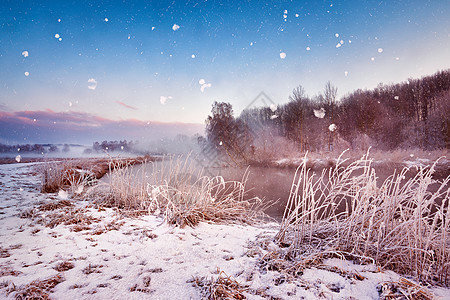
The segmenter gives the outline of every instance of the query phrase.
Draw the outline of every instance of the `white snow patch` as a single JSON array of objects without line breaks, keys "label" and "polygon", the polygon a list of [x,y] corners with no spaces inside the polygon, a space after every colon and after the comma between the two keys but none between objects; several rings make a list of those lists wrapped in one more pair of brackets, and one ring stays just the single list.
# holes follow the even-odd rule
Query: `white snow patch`
[{"label": "white snow patch", "polygon": [[60,189],[58,193],[58,196],[59,198],[64,200],[68,199],[68,192],[64,190]]}]

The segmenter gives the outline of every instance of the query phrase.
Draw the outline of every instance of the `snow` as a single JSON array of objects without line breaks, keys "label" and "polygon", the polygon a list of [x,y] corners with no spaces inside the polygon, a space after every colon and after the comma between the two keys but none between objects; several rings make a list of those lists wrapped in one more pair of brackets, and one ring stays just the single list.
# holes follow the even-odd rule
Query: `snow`
[{"label": "snow", "polygon": [[[37,210],[40,204],[58,201],[63,193],[53,194],[39,194],[39,178],[32,169],[39,163],[0,165],[0,237],[2,252],[0,259],[0,268],[5,271],[1,277],[2,282],[19,289],[35,280],[43,280],[59,273],[54,267],[63,262],[72,262],[73,268],[61,272],[64,281],[56,285],[50,295],[51,299],[202,299],[201,291],[192,285],[191,280],[196,277],[217,278],[219,269],[249,288],[244,293],[247,299],[264,299],[250,290],[263,290],[267,297],[286,299],[379,299],[378,287],[381,282],[399,280],[400,276],[393,272],[387,271],[380,272],[375,265],[357,265],[350,261],[333,258],[310,268],[305,268],[299,278],[284,282],[282,273],[260,267],[258,255],[250,255],[252,249],[258,248],[262,256],[279,248],[273,241],[279,225],[274,222],[257,226],[200,223],[196,228],[179,228],[164,223],[161,216],[149,215],[132,218],[123,216],[112,208],[94,209],[88,201],[70,199],[77,209],[85,209],[85,214],[96,218],[87,230],[73,231],[74,225],[59,225],[53,228],[46,227],[35,220],[46,220],[54,212]],[[7,288],[4,284],[0,288],[0,298],[14,299],[14,293],[7,294]],[[436,288],[432,291],[444,298],[450,296],[450,289]],[[35,209],[36,219],[20,218],[20,213]],[[344,276],[348,274],[357,274],[363,278],[358,280],[350,276]],[[268,246],[264,249],[257,246],[259,242]]]},{"label": "snow", "polygon": [[24,57],[28,57],[29,56],[29,52],[25,50],[22,52],[22,56]]},{"label": "snow", "polygon": [[97,82],[94,78],[90,78],[89,80],[88,78],[88,89],[93,90],[95,90],[97,86]]},{"label": "snow", "polygon": [[24,75],[28,77],[30,73],[27,71],[23,73],[25,74]]},{"label": "snow", "polygon": [[201,85],[200,89],[202,93],[203,93],[206,88],[209,88],[213,85],[210,83],[206,83],[206,80],[202,78],[202,79],[199,80],[199,84]]},{"label": "snow", "polygon": [[310,51],[310,47],[309,46],[305,48],[307,49],[305,50]]},{"label": "snow", "polygon": [[172,26],[172,30],[175,31],[176,31],[181,27],[179,25],[175,24]]},{"label": "snow", "polygon": [[315,117],[319,118],[321,119],[325,117],[325,112],[326,112],[324,108],[321,108],[317,110],[315,109],[313,109],[313,110]]},{"label": "snow", "polygon": [[277,110],[277,106],[276,105],[272,103],[273,104],[269,104],[271,105],[269,106],[272,112],[275,112]]},{"label": "snow", "polygon": [[383,51],[383,49],[382,48],[378,48],[377,52],[378,50],[378,53],[382,53]]},{"label": "snow", "polygon": [[286,53],[282,52],[279,54],[281,59],[285,59],[286,57]]},{"label": "snow", "polygon": [[57,39],[61,38],[60,37],[60,35],[58,33],[53,36]]},{"label": "snow", "polygon": [[166,105],[167,100],[172,99],[172,96],[160,96],[160,103],[164,105],[165,103]]},{"label": "snow", "polygon": [[330,124],[332,125],[328,125],[330,126],[328,127],[329,131],[334,132],[337,128],[338,127],[334,124]]},{"label": "snow", "polygon": [[192,54],[191,57],[192,58],[194,59],[196,57],[195,54]]},{"label": "snow", "polygon": [[337,34],[336,32],[335,37],[338,38],[339,36],[338,32]]}]

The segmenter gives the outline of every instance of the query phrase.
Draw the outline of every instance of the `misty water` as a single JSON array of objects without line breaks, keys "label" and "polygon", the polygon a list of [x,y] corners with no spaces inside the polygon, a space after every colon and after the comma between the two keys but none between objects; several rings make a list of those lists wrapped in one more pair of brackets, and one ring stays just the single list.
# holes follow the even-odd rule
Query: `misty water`
[{"label": "misty water", "polygon": [[[190,174],[190,180],[193,184],[200,174],[207,176],[222,176],[225,181],[241,181],[247,171],[248,173],[246,184],[246,198],[258,197],[267,203],[277,201],[274,205],[270,206],[266,211],[267,214],[278,221],[281,221],[289,196],[296,170],[296,167],[261,167],[257,166],[239,167],[203,168],[191,165],[190,169],[185,171]],[[158,173],[158,178],[162,178],[160,173],[166,173],[170,168],[170,162],[164,160],[146,164],[132,166],[132,172],[135,176],[135,182],[139,183],[144,180],[151,184],[154,172]],[[380,187],[386,179],[394,173],[398,174],[403,168],[404,164],[396,164],[374,163],[373,166],[376,172],[377,182],[377,186]],[[404,182],[414,177],[418,170],[413,166],[405,175]],[[440,180],[448,176],[448,170],[438,170],[435,177]],[[309,172],[320,175],[325,167],[316,167]],[[437,185],[431,185],[428,190],[432,192],[437,191]],[[101,180],[108,183],[108,175]]]}]

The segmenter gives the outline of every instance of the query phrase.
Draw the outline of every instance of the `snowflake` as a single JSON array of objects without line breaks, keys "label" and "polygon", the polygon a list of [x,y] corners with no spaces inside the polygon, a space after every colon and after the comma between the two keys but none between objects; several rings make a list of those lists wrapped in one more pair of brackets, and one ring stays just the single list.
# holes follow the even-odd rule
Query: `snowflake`
[{"label": "snowflake", "polygon": [[173,31],[175,31],[179,29],[181,27],[179,25],[175,24],[172,26]]},{"label": "snowflake", "polygon": [[282,52],[279,54],[281,59],[285,59],[286,57],[286,53]]},{"label": "snowflake", "polygon": [[313,109],[313,110],[315,117],[319,118],[321,119],[325,117],[325,112],[326,112],[324,108],[320,108],[319,110]]}]

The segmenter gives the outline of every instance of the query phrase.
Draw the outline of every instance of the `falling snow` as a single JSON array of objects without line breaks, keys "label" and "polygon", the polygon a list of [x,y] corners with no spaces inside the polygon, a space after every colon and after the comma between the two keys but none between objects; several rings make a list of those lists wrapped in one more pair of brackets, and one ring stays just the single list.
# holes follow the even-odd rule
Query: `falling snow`
[{"label": "falling snow", "polygon": [[310,51],[310,47],[309,46],[305,48],[307,49],[305,50]]},{"label": "falling snow", "polygon": [[399,96],[394,96],[395,101],[396,100],[399,100]]},{"label": "falling snow", "polygon": [[277,106],[274,104],[270,104],[270,108],[272,112],[275,112],[277,110]]},{"label": "falling snow", "polygon": [[53,36],[57,39],[61,38],[60,37],[60,35],[58,33]]},{"label": "falling snow", "polygon": [[108,18],[104,18],[104,21],[107,22],[110,20]]},{"label": "falling snow", "polygon": [[324,108],[321,108],[317,110],[315,109],[313,110],[315,117],[319,118],[321,119],[325,117],[325,112],[326,112]]},{"label": "falling snow", "polygon": [[196,56],[195,54],[192,54],[191,57],[192,58],[194,59]]},{"label": "falling snow", "polygon": [[378,48],[377,52],[378,50],[378,53],[382,53],[383,51],[383,49],[382,48]]},{"label": "falling snow", "polygon": [[19,164],[21,160],[21,155],[17,155],[15,158],[15,159]]},{"label": "falling snow", "polygon": [[206,83],[205,79],[200,79],[199,82],[200,86],[201,85],[200,89],[202,93],[203,93],[206,88],[209,88],[213,85],[210,83]]},{"label": "falling snow", "polygon": [[330,124],[332,125],[328,125],[330,126],[328,127],[329,131],[334,132],[337,128],[338,127],[334,124]]},{"label": "falling snow", "polygon": [[88,78],[88,89],[93,90],[95,90],[97,87],[97,82],[94,78],[90,78],[89,80]]},{"label": "falling snow", "polygon": [[22,52],[22,56],[27,57],[29,56],[29,52],[25,50],[25,51]]},{"label": "falling snow", "polygon": [[336,38],[340,36],[339,35],[337,32],[335,35]]},{"label": "falling snow", "polygon": [[371,57],[371,61],[374,61],[376,59],[373,57]]},{"label": "falling snow", "polygon": [[340,48],[342,46],[339,42],[336,46],[336,48]]},{"label": "falling snow", "polygon": [[24,73],[25,76],[29,76],[30,73],[27,71],[25,72]]},{"label": "falling snow", "polygon": [[160,96],[160,103],[163,105],[165,105],[167,101],[168,100],[172,99],[172,96]]},{"label": "falling snow", "polygon": [[346,76],[348,76],[348,71],[345,71],[344,74]]},{"label": "falling snow", "polygon": [[176,31],[181,27],[179,25],[175,24],[172,26],[172,30],[175,31]]},{"label": "falling snow", "polygon": [[280,54],[280,58],[283,59],[287,58],[286,57],[286,53],[282,52]]}]

